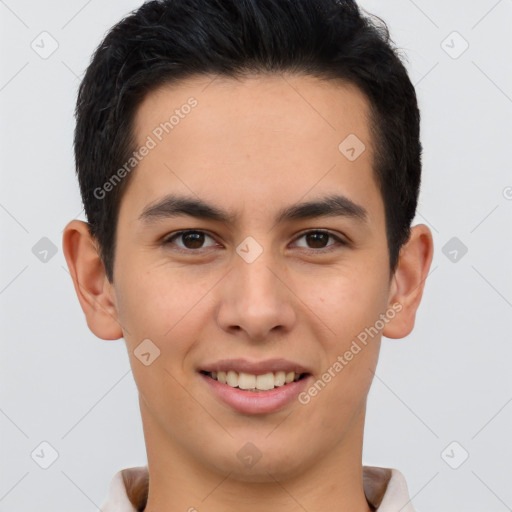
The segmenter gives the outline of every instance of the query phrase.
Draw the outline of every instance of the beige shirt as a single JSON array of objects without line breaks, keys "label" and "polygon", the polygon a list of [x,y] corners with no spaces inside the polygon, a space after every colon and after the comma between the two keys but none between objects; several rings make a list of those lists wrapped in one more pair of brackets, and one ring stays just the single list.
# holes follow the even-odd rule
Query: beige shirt
[{"label": "beige shirt", "polygon": [[[363,466],[363,485],[366,498],[376,512],[415,512],[410,501],[407,485],[404,477],[398,469],[369,466]],[[142,512],[147,503],[149,478],[147,466],[123,469],[116,473],[112,479],[108,496],[101,508],[103,512]]]}]

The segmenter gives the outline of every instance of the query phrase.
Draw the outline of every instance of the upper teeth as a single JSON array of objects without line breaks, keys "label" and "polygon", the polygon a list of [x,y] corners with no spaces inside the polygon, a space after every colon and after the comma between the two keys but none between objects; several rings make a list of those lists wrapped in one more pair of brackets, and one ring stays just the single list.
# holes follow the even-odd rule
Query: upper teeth
[{"label": "upper teeth", "polygon": [[270,390],[277,386],[282,386],[300,378],[301,373],[279,371],[274,373],[270,372],[262,375],[255,375],[242,372],[238,373],[234,371],[220,371],[216,372],[211,372],[210,374],[212,378],[232,387],[238,387],[245,390],[251,389],[266,390]]}]

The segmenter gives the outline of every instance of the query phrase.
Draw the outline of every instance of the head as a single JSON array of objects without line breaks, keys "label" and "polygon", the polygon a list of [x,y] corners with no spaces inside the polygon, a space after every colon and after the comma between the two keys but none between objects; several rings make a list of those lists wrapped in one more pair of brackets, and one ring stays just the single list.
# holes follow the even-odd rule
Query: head
[{"label": "head", "polygon": [[[63,240],[66,257],[90,329],[102,339],[125,338],[140,396],[147,444],[156,440],[186,465],[225,472],[234,470],[240,479],[266,480],[269,475],[297,475],[342,447],[357,459],[367,395],[378,358],[381,334],[399,339],[411,331],[432,256],[432,238],[426,226],[411,227],[417,204],[421,170],[420,119],[414,89],[383,24],[362,15],[354,2],[333,0],[169,1],[150,1],[113,27],[97,50],[80,86],[76,111],[75,152],[78,177],[88,223],[74,221],[67,226]],[[244,359],[246,364],[278,359],[303,367],[302,399],[270,411],[238,411],[218,398],[204,372],[221,370],[225,359]],[[263,456],[258,466],[244,466],[235,454],[250,441]],[[140,351],[146,353],[148,365],[141,363]]]}]

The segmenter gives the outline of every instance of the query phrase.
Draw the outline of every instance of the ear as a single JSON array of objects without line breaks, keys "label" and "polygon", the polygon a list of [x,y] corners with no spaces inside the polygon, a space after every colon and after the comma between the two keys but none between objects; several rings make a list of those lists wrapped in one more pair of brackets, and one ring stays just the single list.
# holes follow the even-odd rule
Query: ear
[{"label": "ear", "polygon": [[113,286],[107,279],[104,266],[100,257],[96,240],[90,234],[88,224],[78,220],[73,220],[66,225],[63,234],[63,250],[78,299],[86,317],[88,327],[97,337],[107,340],[114,340],[123,337],[123,331],[119,323]]},{"label": "ear", "polygon": [[413,329],[417,310],[421,300],[426,279],[431,265],[433,254],[433,241],[430,229],[424,225],[417,225],[412,228],[409,240],[401,249],[398,264],[392,278],[390,289],[389,305],[398,313],[388,322],[382,332],[383,336],[390,338],[402,338],[408,335]]}]

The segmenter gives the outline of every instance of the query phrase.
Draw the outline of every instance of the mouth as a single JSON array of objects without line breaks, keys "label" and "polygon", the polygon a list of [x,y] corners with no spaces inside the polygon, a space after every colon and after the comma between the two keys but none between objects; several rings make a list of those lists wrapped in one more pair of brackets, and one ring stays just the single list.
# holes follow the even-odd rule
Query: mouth
[{"label": "mouth", "polygon": [[197,370],[205,386],[205,390],[214,399],[238,413],[249,415],[268,414],[293,406],[293,402],[298,402],[298,396],[313,381],[313,374],[306,368],[298,364],[282,359],[275,359],[257,362],[252,362],[242,359],[235,360],[221,360]]},{"label": "mouth", "polygon": [[288,386],[292,383],[307,378],[310,374],[306,372],[285,371],[269,372],[259,375],[242,372],[237,372],[232,370],[226,371],[215,371],[209,372],[201,369],[200,373],[213,380],[226,385],[232,388],[247,392],[258,393],[263,393],[279,388]]}]

